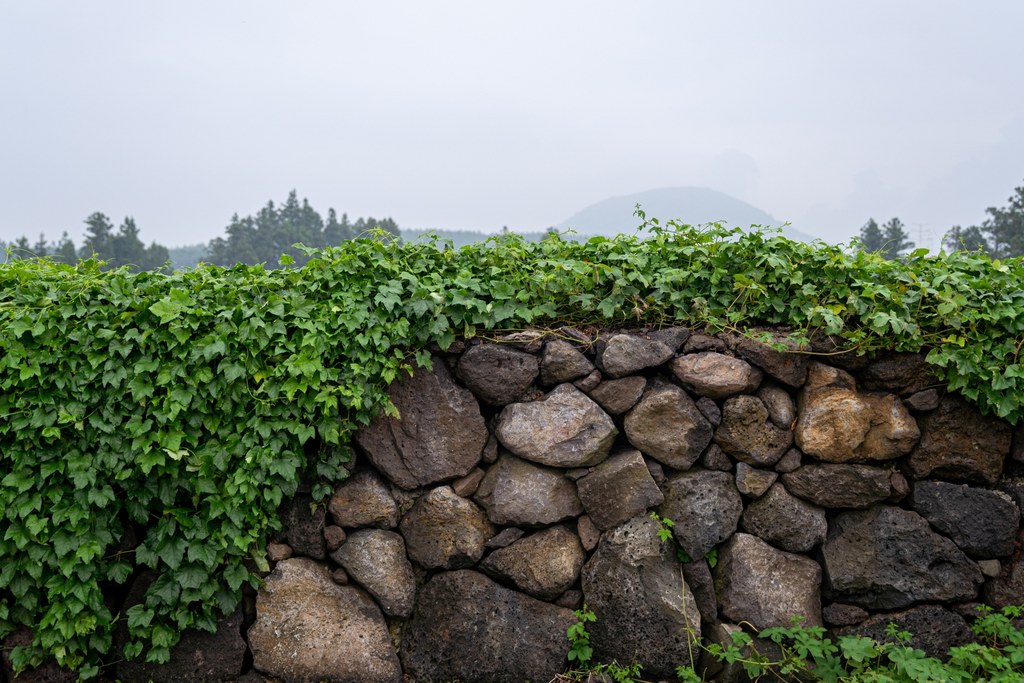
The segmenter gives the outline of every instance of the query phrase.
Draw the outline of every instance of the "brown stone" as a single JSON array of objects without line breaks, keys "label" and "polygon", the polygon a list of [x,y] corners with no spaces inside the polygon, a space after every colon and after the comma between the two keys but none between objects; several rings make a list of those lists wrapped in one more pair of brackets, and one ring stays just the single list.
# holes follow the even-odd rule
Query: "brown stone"
[{"label": "brown stone", "polygon": [[1011,427],[1004,421],[991,416],[983,416],[961,399],[948,395],[941,400],[938,410],[919,417],[922,433],[920,443],[907,460],[908,473],[915,479],[936,477],[952,481],[994,486],[1002,473],[1003,465],[1011,446]]},{"label": "brown stone", "polygon": [[625,415],[624,428],[630,443],[642,452],[667,466],[677,469],[688,469],[700,456],[712,439],[712,426],[697,409],[692,399],[681,388],[671,385],[661,385],[647,390],[637,405]]},{"label": "brown stone", "polygon": [[720,400],[741,393],[750,393],[759,386],[763,375],[761,371],[743,360],[715,352],[703,352],[679,356],[671,364],[672,372],[685,386],[698,395]]}]

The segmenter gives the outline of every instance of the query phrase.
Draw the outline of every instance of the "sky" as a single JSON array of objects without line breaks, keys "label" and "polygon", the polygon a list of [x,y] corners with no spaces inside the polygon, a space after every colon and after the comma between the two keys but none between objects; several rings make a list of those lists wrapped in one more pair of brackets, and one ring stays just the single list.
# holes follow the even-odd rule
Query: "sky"
[{"label": "sky", "polygon": [[0,239],[67,232],[79,243],[87,215],[101,210],[116,222],[133,215],[145,240],[174,246],[206,241],[221,234],[235,212],[245,216],[294,189],[320,211],[393,217],[401,227],[493,231],[504,225],[522,231],[542,229],[610,196],[670,186],[706,186],[746,201],[800,230],[833,241],[846,241],[871,216],[880,222],[898,215],[919,244],[934,246],[949,226],[980,223],[988,206],[1003,206],[1015,187],[1024,183],[1024,91],[1020,84],[1024,2],[909,0],[644,1],[395,2],[177,0],[172,2],[41,0],[0,6]]}]

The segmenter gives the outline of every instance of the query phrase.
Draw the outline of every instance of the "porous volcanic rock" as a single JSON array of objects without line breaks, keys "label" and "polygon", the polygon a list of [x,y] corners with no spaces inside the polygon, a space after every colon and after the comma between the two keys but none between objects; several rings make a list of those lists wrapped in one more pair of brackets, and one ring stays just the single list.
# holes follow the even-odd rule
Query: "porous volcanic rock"
[{"label": "porous volcanic rock", "polygon": [[431,569],[443,568],[452,569],[473,566],[482,556],[486,542],[495,532],[484,511],[471,501],[457,496],[448,485],[433,489],[419,498],[399,524],[399,529],[405,541],[408,557],[424,568]]},{"label": "porous volcanic rock", "polygon": [[585,602],[598,618],[589,626],[595,661],[639,662],[648,677],[672,677],[677,665],[689,665],[691,648],[687,635],[700,639],[700,615],[690,591],[684,582],[670,544],[662,542],[658,536],[659,524],[646,515],[639,516],[605,533],[597,550],[583,567],[582,584]]},{"label": "porous volcanic rock", "polygon": [[595,369],[593,363],[589,360],[572,344],[566,341],[557,339],[548,342],[545,346],[540,366],[540,379],[542,385],[547,386],[568,382],[587,376]]},{"label": "porous volcanic rock", "polygon": [[762,372],[745,361],[723,354],[710,351],[679,356],[671,364],[672,373],[688,388],[696,394],[714,399],[722,399],[741,393],[750,393],[758,387],[763,376]]},{"label": "porous volcanic rock", "polygon": [[989,579],[985,584],[982,595],[986,604],[990,605],[997,609],[1007,606],[1019,606],[1022,601],[1021,596],[1024,596],[1024,554],[1009,563],[1009,567],[1004,567],[999,576]]},{"label": "porous volcanic rock", "polygon": [[652,476],[640,452],[633,449],[615,454],[597,466],[588,474],[576,481],[580,500],[593,523],[602,530],[610,529],[663,502],[664,496]]},{"label": "porous volcanic rock", "polygon": [[976,559],[1007,557],[1013,553],[1015,540],[1020,524],[1020,510],[1006,493],[937,481],[915,483],[912,498],[913,508],[934,527],[952,540],[969,556]]},{"label": "porous volcanic rock", "polygon": [[665,500],[658,510],[660,515],[673,521],[672,534],[683,550],[692,558],[702,558],[714,547],[726,539],[736,531],[743,508],[742,498],[736,488],[733,476],[729,473],[705,470],[692,470],[671,475],[663,486]]},{"label": "porous volcanic rock", "polygon": [[516,350],[504,344],[479,344],[471,347],[459,357],[456,376],[480,399],[492,405],[501,406],[517,401],[533,383],[540,373],[540,362],[535,355]]},{"label": "porous volcanic rock", "polygon": [[793,434],[790,429],[779,427],[769,421],[769,414],[761,400],[754,396],[744,395],[731,398],[725,402],[721,424],[714,434],[714,441],[728,454],[752,466],[770,466],[776,463],[790,447],[793,441]]},{"label": "porous volcanic rock", "polygon": [[452,681],[486,681],[494,683],[521,683],[525,681],[548,681],[565,669],[569,644],[565,632],[576,620],[571,610],[543,602],[504,587],[477,571],[462,570],[436,574],[419,590],[414,614],[403,633],[400,654],[405,673],[420,683],[448,683]]},{"label": "porous volcanic rock", "polygon": [[790,494],[782,484],[776,482],[763,496],[749,504],[742,514],[741,523],[744,530],[788,552],[805,553],[824,541],[827,535],[828,527],[824,509],[806,502]]},{"label": "porous volcanic rock", "polygon": [[779,475],[776,471],[755,468],[741,462],[737,464],[735,475],[736,487],[742,495],[751,498],[757,498],[763,495],[775,482]]},{"label": "porous volcanic rock", "polygon": [[603,381],[589,392],[589,396],[595,401],[607,412],[613,415],[625,413],[639,401],[647,384],[646,378],[639,376],[631,376],[623,378]]},{"label": "porous volcanic rock", "polygon": [[1006,422],[992,416],[982,416],[962,399],[947,395],[940,402],[938,409],[920,417],[922,435],[920,443],[907,460],[907,467],[911,476],[917,479],[936,477],[952,481],[993,486],[998,481],[1011,444],[1011,428]]},{"label": "porous volcanic rock", "polygon": [[282,503],[280,514],[282,529],[279,535],[291,548],[293,553],[321,560],[326,558],[326,549],[323,534],[325,523],[325,511],[323,505],[314,505],[310,495],[300,493]]},{"label": "porous volcanic rock", "polygon": [[498,417],[495,433],[499,441],[510,451],[519,457],[545,465],[568,468],[595,465],[606,457],[618,431],[609,416],[593,401],[571,384],[561,384],[540,400],[526,403],[514,403],[505,407]]},{"label": "porous volcanic rock", "polygon": [[615,334],[607,340],[600,352],[599,363],[606,374],[613,378],[617,378],[636,373],[647,368],[658,366],[668,361],[674,354],[674,350],[662,342],[630,334]]},{"label": "porous volcanic rock", "polygon": [[488,555],[479,565],[481,570],[499,581],[512,583],[518,590],[543,600],[551,601],[570,588],[577,580],[585,559],[584,551],[578,536],[564,526],[555,526],[534,533]]},{"label": "porous volcanic rock", "polygon": [[375,467],[401,488],[413,489],[464,476],[478,463],[488,438],[488,432],[477,401],[471,392],[453,381],[442,359],[434,357],[432,372],[418,367],[413,375],[390,385],[389,396],[401,415],[400,419],[380,414],[367,426],[355,432],[355,441]]},{"label": "porous volcanic rock", "polygon": [[781,479],[786,488],[791,494],[820,506],[828,508],[865,508],[887,499],[891,493],[891,478],[889,472],[880,468],[863,465],[841,464],[813,464],[803,466],[790,473],[783,474]]},{"label": "porous volcanic rock", "polygon": [[787,350],[778,350],[771,345],[743,335],[729,335],[727,339],[732,350],[741,357],[757,366],[770,376],[786,385],[795,388],[802,386],[806,380],[810,357],[801,353],[802,348],[799,344],[776,331],[769,331],[772,337],[772,343],[784,346]]},{"label": "porous volcanic rock", "polygon": [[857,392],[853,378],[845,371],[819,363],[811,362],[807,380],[799,395],[797,419],[794,432],[796,444],[803,452],[821,461],[839,463],[894,459],[911,451],[916,444],[920,435],[918,425],[898,398],[893,394],[880,395]]},{"label": "porous volcanic rock", "polygon": [[307,558],[293,558],[279,563],[258,592],[256,602],[256,620],[248,631],[248,642],[253,655],[253,666],[259,672],[288,681],[327,681],[339,683],[399,683],[403,675],[395,654],[383,615],[373,599],[362,590],[352,586],[340,586],[333,581],[327,568]]},{"label": "porous volcanic rock", "polygon": [[640,400],[624,417],[624,428],[629,442],[645,454],[672,468],[687,469],[698,459],[711,440],[713,433],[712,426],[696,407],[693,400],[680,388],[673,385],[662,385],[648,389]]},{"label": "porous volcanic rock", "polygon": [[540,466],[505,453],[488,469],[473,498],[487,510],[488,517],[493,524],[532,527],[548,525],[582,514],[583,510],[575,485],[562,470]]},{"label": "porous volcanic rock", "polygon": [[974,599],[982,579],[981,571],[951,540],[932,531],[926,520],[917,513],[886,505],[878,505],[866,510],[843,512],[831,520],[828,537],[822,548],[823,565],[827,577],[826,594],[836,600],[870,609],[896,609],[925,601],[958,601]]},{"label": "porous volcanic rock", "polygon": [[858,624],[867,619],[870,615],[867,611],[859,607],[842,603],[833,603],[823,608],[823,618],[826,624],[830,626],[848,626]]},{"label": "porous volcanic rock", "polygon": [[355,473],[337,487],[328,504],[328,510],[336,526],[347,528],[360,528],[364,527],[393,528],[397,526],[399,519],[399,510],[396,502],[390,493],[387,485],[375,470],[364,470]]},{"label": "porous volcanic rock", "polygon": [[774,385],[760,387],[756,394],[768,411],[769,420],[778,427],[792,430],[796,417],[796,404],[790,393],[781,387]]},{"label": "porous volcanic rock", "polygon": [[915,353],[893,353],[869,363],[860,373],[861,382],[865,390],[896,393],[906,397],[935,386],[942,386],[946,384],[936,375],[935,368],[926,361],[923,355]]},{"label": "porous volcanic rock", "polygon": [[939,605],[921,605],[898,612],[879,614],[870,617],[858,624],[838,630],[837,635],[855,635],[867,637],[880,643],[897,643],[896,638],[886,635],[890,623],[896,624],[898,630],[907,631],[912,635],[908,645],[924,651],[926,655],[943,660],[947,659],[949,648],[964,645],[972,640],[971,631],[963,617]]},{"label": "porous volcanic rock", "polygon": [[376,600],[386,615],[406,618],[411,615],[414,603],[416,585],[412,566],[407,556],[403,537],[392,531],[373,529],[364,529],[352,532],[346,542],[330,556],[347,571],[348,576],[369,592]]},{"label": "porous volcanic rock", "polygon": [[755,536],[741,532],[733,535],[720,551],[715,573],[720,613],[730,621],[751,623],[756,630],[780,626],[789,626],[794,615],[802,617],[804,626],[823,626],[820,597],[821,569],[817,563],[807,557],[778,550]]}]

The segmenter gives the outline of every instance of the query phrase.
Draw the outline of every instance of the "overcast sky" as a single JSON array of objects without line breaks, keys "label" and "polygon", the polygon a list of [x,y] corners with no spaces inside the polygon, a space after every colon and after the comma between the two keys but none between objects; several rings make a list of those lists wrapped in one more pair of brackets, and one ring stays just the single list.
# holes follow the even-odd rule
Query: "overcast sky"
[{"label": "overcast sky", "polygon": [[0,22],[0,239],[66,230],[79,242],[84,218],[93,211],[135,217],[144,238],[173,246],[217,237],[235,212],[245,215],[294,188],[324,214],[329,206],[353,216],[393,216],[400,226],[479,230],[545,228],[608,196],[670,186],[703,185],[741,198],[805,232],[845,241],[869,218],[901,217],[915,239],[935,242],[950,225],[978,223],[989,205],[1001,206],[1024,177],[1023,2],[900,1],[596,2],[279,2],[178,0],[174,3],[43,1],[2,3]]}]

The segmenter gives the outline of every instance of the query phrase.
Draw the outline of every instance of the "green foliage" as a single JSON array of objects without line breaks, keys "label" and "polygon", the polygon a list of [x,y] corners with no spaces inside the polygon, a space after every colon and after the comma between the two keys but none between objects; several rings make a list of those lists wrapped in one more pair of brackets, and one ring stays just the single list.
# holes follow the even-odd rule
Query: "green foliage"
[{"label": "green foliage", "polygon": [[570,642],[570,648],[566,659],[582,667],[586,667],[593,655],[586,624],[596,621],[596,615],[584,605],[583,609],[574,611],[577,621],[567,631],[567,636]]},{"label": "green foliage", "polygon": [[1007,207],[989,207],[986,211],[988,217],[979,225],[966,228],[955,226],[944,236],[944,245],[952,251],[958,249],[986,251],[992,258],[1006,258],[1024,255],[1024,185],[1014,189],[1014,194],[1009,197]]},{"label": "green foliage", "polygon": [[[1024,269],[1018,260],[995,262],[968,252],[929,258],[919,250],[898,261],[756,233],[650,222],[651,237],[566,241],[556,234],[534,243],[512,234],[455,251],[429,241],[404,244],[386,232],[321,251],[294,249],[307,263],[301,270],[203,266],[171,274],[106,270],[94,259],[73,267],[45,260],[10,260],[0,270],[0,637],[22,624],[33,628],[34,646],[13,655],[22,665],[38,662],[45,653],[88,673],[111,652],[115,621],[123,621],[131,634],[125,655],[164,660],[182,628],[213,628],[217,611],[234,609],[242,583],[257,583],[251,571],[265,561],[263,543],[279,523],[275,511],[305,475],[320,499],[344,476],[350,435],[382,410],[391,410],[385,387],[399,376],[429,362],[429,343],[445,348],[459,336],[559,324],[706,326],[714,330],[785,324],[797,341],[822,332],[857,351],[926,349],[949,383],[983,408],[1016,422],[1024,412],[1024,368],[1020,363]],[[115,615],[104,601],[101,586],[122,583],[148,567],[159,573],[141,605]],[[130,529],[139,540],[135,547],[122,544]]]}]

